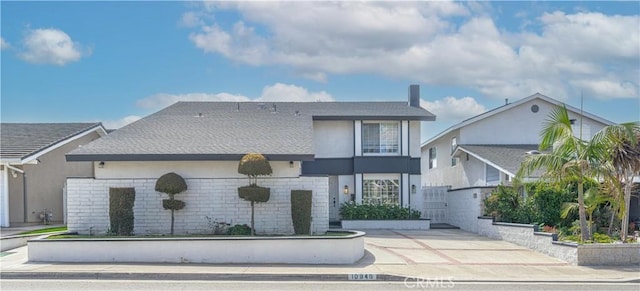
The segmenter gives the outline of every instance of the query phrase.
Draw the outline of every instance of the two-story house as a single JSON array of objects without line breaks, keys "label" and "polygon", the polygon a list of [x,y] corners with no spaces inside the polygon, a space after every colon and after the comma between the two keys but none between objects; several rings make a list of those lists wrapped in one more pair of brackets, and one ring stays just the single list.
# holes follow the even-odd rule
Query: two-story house
[{"label": "two-story house", "polygon": [[312,231],[321,233],[327,230],[330,221],[339,221],[339,206],[345,202],[394,204],[408,206],[420,185],[420,122],[436,119],[434,115],[419,107],[419,86],[411,85],[407,102],[179,102],[120,129],[106,137],[69,153],[67,161],[93,161],[96,175],[90,179],[68,179],[69,229],[77,232],[104,231],[108,226],[108,193],[110,187],[134,187],[136,192],[134,212],[136,233],[162,233],[169,215],[162,207],[160,194],[154,191],[155,180],[165,173],[174,172],[186,178],[189,189],[179,198],[186,202],[186,208],[176,213],[176,233],[199,232],[207,228],[206,216],[234,224],[249,223],[250,204],[238,198],[236,188],[247,184],[248,179],[237,173],[238,162],[245,153],[260,152],[272,163],[273,175],[259,179],[258,185],[272,188],[270,201],[256,205],[256,231],[264,233],[292,233],[289,191],[297,189],[313,190]]},{"label": "two-story house", "polygon": [[[555,106],[559,106],[563,103],[538,93],[512,103],[508,102],[504,105],[468,119],[454,125],[421,144],[422,162],[422,186],[447,189],[443,200],[427,201],[427,205],[435,205],[430,211],[439,214],[440,221],[473,231],[474,222],[477,216],[482,215],[482,201],[498,184],[509,184],[516,174],[526,154],[537,152],[543,124]],[[565,105],[574,124],[574,134],[579,135],[584,139],[590,139],[597,131],[612,123],[604,119],[571,106]]]}]

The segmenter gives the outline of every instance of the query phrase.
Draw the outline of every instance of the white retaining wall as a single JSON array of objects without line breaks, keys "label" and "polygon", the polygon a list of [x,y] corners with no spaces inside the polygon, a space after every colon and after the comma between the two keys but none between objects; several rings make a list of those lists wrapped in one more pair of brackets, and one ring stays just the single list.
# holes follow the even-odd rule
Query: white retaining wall
[{"label": "white retaining wall", "polygon": [[482,214],[482,206],[484,198],[491,193],[492,188],[466,188],[468,189],[449,190],[446,195],[446,201],[447,205],[446,210],[447,223],[451,225],[456,226],[463,230],[476,233],[478,232],[477,227],[478,223],[476,218]]},{"label": "white retaining wall", "polygon": [[297,264],[353,264],[362,258],[364,254],[364,233],[358,232],[345,236],[241,237],[175,238],[123,238],[101,239],[35,239],[28,242],[28,256],[30,262],[101,262],[111,263],[115,262],[158,263],[274,263]]},{"label": "white retaining wall", "polygon": [[489,217],[477,217],[478,232],[476,233],[495,239],[499,239],[511,242],[568,262],[572,264],[588,266],[595,265],[640,266],[640,243],[618,244],[587,244],[579,245],[575,243],[558,242],[556,234],[537,232],[537,226],[533,225],[523,224],[505,223],[493,222],[493,218]]},{"label": "white retaining wall", "polygon": [[[135,187],[136,197],[134,208],[134,234],[165,234],[170,232],[171,211],[163,209],[161,200],[169,198],[164,194],[154,191],[156,179],[112,179],[68,178],[67,185],[68,231],[83,234],[104,234],[109,228],[109,187]],[[249,202],[238,198],[237,187],[248,185],[248,179],[224,178],[226,179],[185,179],[189,190],[176,195],[176,199],[185,201],[185,208],[175,212],[175,234],[204,233],[211,230],[205,216],[232,224],[250,224],[251,207]],[[299,177],[297,178],[269,178],[259,179],[258,186],[272,188],[269,202],[255,204],[255,223],[256,233],[265,233],[290,234],[294,233],[291,217],[290,190],[312,190],[312,222],[311,229],[313,233],[325,233],[328,228],[328,177]]]},{"label": "white retaining wall", "polygon": [[342,220],[341,225],[343,229],[354,230],[381,229],[408,230],[430,230],[430,220],[426,219],[422,219],[420,220]]}]

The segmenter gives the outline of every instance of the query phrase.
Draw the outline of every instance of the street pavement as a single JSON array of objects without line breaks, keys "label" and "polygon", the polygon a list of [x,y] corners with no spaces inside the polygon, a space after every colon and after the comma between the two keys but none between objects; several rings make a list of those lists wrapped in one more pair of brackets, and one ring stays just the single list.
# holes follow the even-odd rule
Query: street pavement
[{"label": "street pavement", "polygon": [[1,280],[14,279],[85,279],[136,280],[221,280],[260,281],[347,281],[353,278],[353,274],[375,274],[375,281],[444,282],[575,282],[623,283],[634,282],[640,284],[640,266],[620,267],[594,267],[574,266],[562,261],[501,240],[495,240],[460,230],[444,229],[423,231],[404,231],[382,230],[368,231],[365,239],[366,255],[354,265],[296,265],[274,264],[164,264],[100,263],[40,263],[27,261],[27,246],[4,252],[0,255]]}]

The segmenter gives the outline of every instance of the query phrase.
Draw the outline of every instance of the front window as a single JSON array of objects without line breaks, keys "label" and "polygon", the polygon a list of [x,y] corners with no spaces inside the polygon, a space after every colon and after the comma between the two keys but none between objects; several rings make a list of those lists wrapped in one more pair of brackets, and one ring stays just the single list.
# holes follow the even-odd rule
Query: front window
[{"label": "front window", "polygon": [[486,183],[491,184],[493,184],[499,181],[499,170],[487,164],[486,165]]},{"label": "front window", "polygon": [[395,178],[388,179],[382,178],[377,179],[375,178],[365,178],[363,180],[363,193],[362,202],[363,204],[384,205],[400,205],[399,197],[400,193],[399,179]]},{"label": "front window", "polygon": [[363,123],[362,128],[362,148],[363,153],[399,153],[399,124],[396,122],[385,122],[383,123]]},{"label": "front window", "polygon": [[436,148],[434,147],[430,148],[429,149],[429,169],[431,169],[436,168],[437,164],[436,153]]}]

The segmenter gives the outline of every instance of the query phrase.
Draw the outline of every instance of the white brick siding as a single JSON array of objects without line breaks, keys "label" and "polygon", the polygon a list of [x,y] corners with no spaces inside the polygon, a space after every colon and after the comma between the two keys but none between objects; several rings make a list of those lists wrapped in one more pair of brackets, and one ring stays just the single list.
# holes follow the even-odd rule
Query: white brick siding
[{"label": "white brick siding", "polygon": [[[95,234],[105,233],[109,226],[109,187],[135,187],[136,197],[134,208],[134,234],[167,234],[170,230],[170,211],[163,209],[162,202],[167,196],[154,190],[156,179],[112,179],[68,178],[67,183],[68,230],[87,235],[91,231]],[[185,208],[175,212],[175,234],[211,232],[205,216],[233,224],[250,224],[251,207],[249,202],[238,198],[237,188],[249,184],[246,178],[238,179],[227,178],[223,179],[185,179],[189,189],[175,198],[186,202]],[[312,190],[312,233],[325,233],[328,228],[328,177],[300,177],[298,178],[271,178],[259,179],[258,185],[271,188],[271,196],[268,202],[255,204],[255,227],[257,233],[268,234],[290,234],[294,233],[291,219],[290,198],[290,190]]]}]

